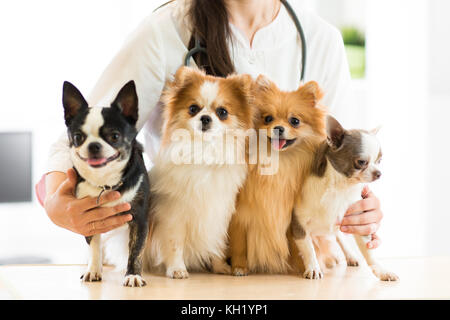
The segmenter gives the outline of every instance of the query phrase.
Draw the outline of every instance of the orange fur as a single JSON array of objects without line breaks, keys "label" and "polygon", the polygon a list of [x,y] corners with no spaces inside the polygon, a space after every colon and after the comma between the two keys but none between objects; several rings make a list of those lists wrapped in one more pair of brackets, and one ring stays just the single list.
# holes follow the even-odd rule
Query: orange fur
[{"label": "orange fur", "polygon": [[[279,152],[279,165],[278,172],[273,175],[261,175],[259,170],[262,165],[260,160],[255,166],[249,166],[247,179],[237,199],[236,206],[236,212],[233,216],[229,229],[232,270],[235,275],[243,275],[249,272],[284,273],[301,269],[301,260],[295,245],[290,236],[290,225],[294,201],[304,178],[307,174],[312,163],[316,146],[326,137],[325,130],[325,118],[326,112],[322,106],[318,105],[318,101],[322,98],[322,93],[316,82],[309,82],[292,92],[285,92],[278,89],[275,84],[261,75],[255,82],[252,90],[254,97],[254,103],[259,111],[255,127],[266,131],[270,138],[274,127],[281,126],[286,128],[286,139],[298,138],[295,143],[280,151],[273,150],[269,141],[266,149],[275,152]],[[294,116],[302,122],[296,129],[290,124],[289,119]],[[273,117],[273,121],[267,124],[264,120],[269,115]]]}]

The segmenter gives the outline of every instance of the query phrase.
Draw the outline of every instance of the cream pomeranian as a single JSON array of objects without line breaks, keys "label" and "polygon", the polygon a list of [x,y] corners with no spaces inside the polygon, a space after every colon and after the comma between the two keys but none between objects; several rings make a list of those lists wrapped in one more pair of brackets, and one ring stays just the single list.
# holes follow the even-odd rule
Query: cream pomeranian
[{"label": "cream pomeranian", "polygon": [[183,67],[176,72],[173,81],[169,81],[163,94],[164,110],[163,137],[160,151],[149,174],[151,181],[151,216],[152,226],[150,244],[146,249],[145,258],[147,270],[157,266],[164,266],[167,277],[180,279],[189,277],[187,272],[208,269],[216,273],[230,273],[230,267],[225,261],[225,252],[227,245],[227,229],[235,207],[236,196],[247,176],[247,165],[245,160],[246,140],[238,137],[243,132],[253,128],[254,117],[249,95],[252,79],[247,75],[233,75],[226,78],[215,78],[193,68]]}]

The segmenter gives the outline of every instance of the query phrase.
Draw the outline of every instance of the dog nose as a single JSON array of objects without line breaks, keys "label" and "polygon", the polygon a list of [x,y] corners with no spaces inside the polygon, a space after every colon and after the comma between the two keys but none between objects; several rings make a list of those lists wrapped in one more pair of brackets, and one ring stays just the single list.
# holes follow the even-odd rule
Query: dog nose
[{"label": "dog nose", "polygon": [[203,115],[200,119],[200,121],[201,121],[203,125],[207,125],[208,124],[212,121],[211,117],[207,115]]},{"label": "dog nose", "polygon": [[277,126],[273,129],[276,135],[278,130],[278,134],[279,136],[283,135],[283,134],[285,130],[285,128],[281,126]]},{"label": "dog nose", "polygon": [[373,172],[373,179],[376,180],[380,178],[382,174],[379,170],[377,170]]},{"label": "dog nose", "polygon": [[100,152],[101,148],[102,147],[100,143],[96,142],[93,142],[88,145],[88,147],[89,153],[94,154],[98,154]]},{"label": "dog nose", "polygon": [[212,119],[211,117],[207,115],[203,115],[200,119],[200,120],[202,123],[202,131],[204,132],[208,130],[211,126]]}]

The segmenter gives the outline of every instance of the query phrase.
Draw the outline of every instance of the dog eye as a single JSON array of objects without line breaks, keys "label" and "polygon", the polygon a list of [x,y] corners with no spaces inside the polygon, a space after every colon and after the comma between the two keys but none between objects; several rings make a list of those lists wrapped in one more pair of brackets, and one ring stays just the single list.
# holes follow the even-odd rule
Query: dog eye
[{"label": "dog eye", "polygon": [[80,146],[84,141],[84,136],[83,134],[78,132],[73,135],[73,142],[76,147]]},{"label": "dog eye", "polygon": [[118,141],[119,140],[121,136],[119,132],[113,132],[112,134],[111,132],[110,139],[112,143],[113,141],[113,143]]},{"label": "dog eye", "polygon": [[367,167],[368,163],[368,161],[361,159],[357,159],[356,161],[355,159],[354,167],[359,170],[364,168]]},{"label": "dog eye", "polygon": [[216,110],[216,113],[220,120],[226,120],[228,117],[228,112],[225,108],[221,107]]},{"label": "dog eye", "polygon": [[200,110],[200,107],[197,105],[191,105],[189,108],[189,113],[191,116],[195,116]]},{"label": "dog eye", "polygon": [[271,123],[273,121],[273,117],[269,115],[270,116],[266,116],[264,120],[266,124]]},{"label": "dog eye", "polygon": [[293,117],[289,119],[289,123],[294,127],[298,127],[300,124],[300,120],[296,118]]}]

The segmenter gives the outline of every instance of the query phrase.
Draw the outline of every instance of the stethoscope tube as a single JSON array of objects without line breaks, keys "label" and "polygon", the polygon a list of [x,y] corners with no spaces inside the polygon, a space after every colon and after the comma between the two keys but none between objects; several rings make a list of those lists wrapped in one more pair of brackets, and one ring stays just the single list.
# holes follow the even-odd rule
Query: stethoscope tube
[{"label": "stethoscope tube", "polygon": [[281,1],[289,13],[294,22],[295,25],[300,36],[302,49],[302,64],[300,82],[304,82],[305,73],[306,69],[307,55],[306,42],[306,38],[301,24],[295,12],[287,0],[281,0]]},{"label": "stethoscope tube", "polygon": [[194,48],[189,51],[188,52],[185,57],[184,64],[184,66],[189,66],[190,59],[196,54],[198,53],[202,53],[207,54],[206,48],[202,47],[201,46],[200,41],[196,36],[195,39],[195,44]]},{"label": "stethoscope tube", "polygon": [[[287,10],[293,20],[301,40],[302,52],[302,62],[301,71],[300,82],[304,82],[305,73],[306,69],[307,55],[306,42],[306,38],[301,24],[295,12],[287,0],[280,0]],[[190,50],[188,52],[185,57],[184,62],[184,66],[189,66],[190,60],[195,55],[198,53],[202,53],[207,54],[206,48],[202,47],[199,39],[194,36],[195,40],[195,46]],[[168,4],[175,0],[171,0],[157,8],[155,11]]]}]

